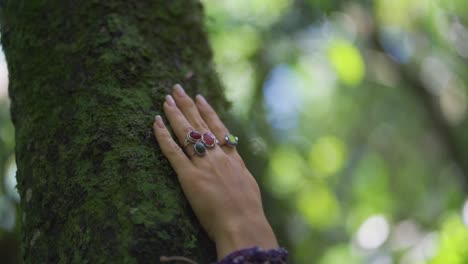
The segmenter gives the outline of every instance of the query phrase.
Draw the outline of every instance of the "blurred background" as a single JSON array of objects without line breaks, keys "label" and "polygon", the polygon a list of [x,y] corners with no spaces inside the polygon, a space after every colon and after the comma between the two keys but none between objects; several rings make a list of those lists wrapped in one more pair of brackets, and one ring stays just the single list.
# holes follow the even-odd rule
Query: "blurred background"
[{"label": "blurred background", "polygon": [[[240,135],[241,141],[240,149],[248,165],[262,186],[265,209],[282,245],[290,251],[291,263],[346,264],[468,264],[468,108],[468,2],[464,0],[234,0],[203,0],[206,16],[206,25],[214,52],[216,67],[225,86],[228,99],[233,102],[231,112],[231,131]],[[10,120],[6,63],[0,51],[0,261],[10,258],[13,264],[18,248],[19,196],[15,189],[14,130]]]}]

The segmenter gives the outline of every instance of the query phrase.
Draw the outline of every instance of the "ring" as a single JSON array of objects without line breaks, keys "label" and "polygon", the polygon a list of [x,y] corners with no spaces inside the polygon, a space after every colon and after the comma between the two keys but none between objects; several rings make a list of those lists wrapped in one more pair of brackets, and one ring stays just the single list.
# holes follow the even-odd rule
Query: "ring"
[{"label": "ring", "polygon": [[215,147],[215,146],[218,141],[214,135],[210,132],[207,132],[203,134],[202,138],[202,142],[207,148],[211,148]]},{"label": "ring", "polygon": [[206,153],[207,148],[213,148],[218,142],[218,141],[214,135],[210,132],[205,132],[203,135],[199,132],[194,130],[190,130],[187,134],[185,138],[183,147],[186,148],[188,145],[193,144],[193,148],[194,152],[192,154],[186,153],[191,157],[196,156],[194,155],[200,156],[204,156]]},{"label": "ring", "polygon": [[225,135],[224,140],[225,138],[225,143],[220,145],[220,146],[227,145],[231,147],[236,147],[238,145],[238,141],[239,141],[238,137],[232,134],[229,133]]},{"label": "ring", "polygon": [[206,154],[206,150],[205,145],[201,142],[197,142],[193,144],[194,153],[191,155],[192,157],[196,155],[200,156],[204,156]]},{"label": "ring", "polygon": [[193,130],[192,130],[187,133],[184,143],[184,148],[191,143],[195,143],[201,140],[202,138],[202,134],[200,132]]}]

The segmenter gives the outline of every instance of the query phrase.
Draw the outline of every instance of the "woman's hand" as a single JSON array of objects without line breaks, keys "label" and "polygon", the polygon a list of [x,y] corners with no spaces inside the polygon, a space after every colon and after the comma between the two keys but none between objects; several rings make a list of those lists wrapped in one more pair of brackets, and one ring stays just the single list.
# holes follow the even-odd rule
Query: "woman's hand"
[{"label": "woman's hand", "polygon": [[[186,94],[180,85],[175,85],[172,95],[167,95],[163,105],[164,111],[177,137],[179,144],[174,141],[160,116],[156,116],[153,128],[158,142],[163,153],[167,157],[178,176],[179,182],[197,217],[209,235],[216,243],[218,258],[222,258],[233,251],[248,247],[256,246],[266,249],[278,247],[275,236],[263,212],[260,192],[257,183],[245,166],[242,159],[234,148],[227,145],[224,138],[228,131],[213,109],[202,96],[198,95],[195,102]],[[213,148],[207,148],[205,156],[200,156],[194,153],[193,144],[189,144],[185,149],[190,159],[179,145],[184,146],[187,133],[194,130],[203,133],[211,131],[223,146],[217,145]]]}]

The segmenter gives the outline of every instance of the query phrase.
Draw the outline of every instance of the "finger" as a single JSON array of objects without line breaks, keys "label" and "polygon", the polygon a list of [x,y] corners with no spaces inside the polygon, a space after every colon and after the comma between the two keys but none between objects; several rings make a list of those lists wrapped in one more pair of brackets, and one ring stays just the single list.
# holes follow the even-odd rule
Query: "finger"
[{"label": "finger", "polygon": [[155,121],[153,125],[153,128],[156,139],[163,153],[167,158],[179,177],[183,175],[189,175],[190,173],[195,167],[183,151],[179,146],[173,139],[171,135],[168,130],[167,130],[161,117],[159,115],[155,117]]},{"label": "finger", "polygon": [[[224,144],[225,139],[224,138],[229,132],[215,111],[208,103],[205,98],[201,95],[196,95],[196,105],[202,117],[207,124],[209,128],[215,135],[219,139],[221,144]],[[234,149],[233,147],[228,149]]]},{"label": "finger", "polygon": [[171,95],[167,95],[165,103],[163,105],[163,109],[175,134],[181,146],[182,144],[183,146],[187,133],[193,130],[191,123],[186,119],[184,115],[177,106],[174,100]]},{"label": "finger", "polygon": [[204,132],[208,131],[208,126],[200,115],[196,106],[192,99],[187,95],[182,87],[178,84],[174,85],[174,89],[172,94],[177,106],[186,118],[190,124],[191,124],[198,130]]},{"label": "finger", "polygon": [[[163,105],[163,109],[169,121],[169,122],[175,133],[181,146],[183,146],[185,151],[190,155],[194,153],[194,150],[189,148],[194,146],[191,144],[187,145],[189,146],[185,146],[185,140],[189,132],[194,130],[191,124],[177,106],[174,100],[171,95],[167,95],[165,103]],[[208,130],[208,126],[204,129],[195,129],[202,133]],[[212,149],[214,150],[210,150],[210,152],[214,151],[215,152],[224,152],[217,148]],[[198,159],[193,160],[196,164]]]}]

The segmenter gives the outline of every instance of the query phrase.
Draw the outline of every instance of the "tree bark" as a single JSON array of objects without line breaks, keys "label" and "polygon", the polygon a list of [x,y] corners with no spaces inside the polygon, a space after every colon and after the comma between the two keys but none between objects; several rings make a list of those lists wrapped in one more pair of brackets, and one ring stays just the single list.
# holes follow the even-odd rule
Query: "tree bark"
[{"label": "tree bark", "polygon": [[152,133],[153,115],[162,114],[162,102],[174,83],[181,82],[189,94],[204,93],[217,109],[227,106],[219,82],[211,63],[212,54],[203,29],[202,5],[197,0],[141,0],[135,1],[113,0],[104,1],[94,0],[69,1],[49,0],[0,0],[0,21],[3,45],[9,69],[12,119],[15,125],[17,176],[23,214],[22,235],[22,255],[25,263],[157,263],[161,255],[182,255],[204,263],[216,260],[214,246],[200,227],[181,191],[175,174],[159,149]]}]

